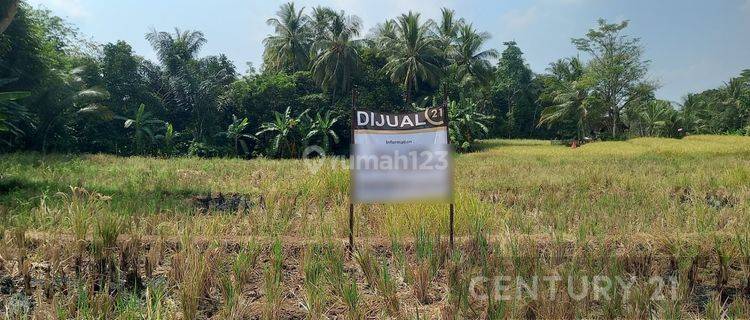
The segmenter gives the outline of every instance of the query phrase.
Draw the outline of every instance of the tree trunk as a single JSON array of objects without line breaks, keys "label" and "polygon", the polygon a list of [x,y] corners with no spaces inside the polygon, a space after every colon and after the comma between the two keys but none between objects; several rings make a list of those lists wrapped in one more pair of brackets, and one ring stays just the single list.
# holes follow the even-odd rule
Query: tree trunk
[{"label": "tree trunk", "polygon": [[409,81],[408,83],[407,81],[406,92],[406,101],[407,107],[411,105],[411,81]]},{"label": "tree trunk", "polygon": [[534,104],[534,108],[532,120],[530,123],[530,128],[529,135],[533,137],[534,131],[537,128],[536,123],[537,121],[538,123],[538,118],[537,120],[538,114],[539,109],[537,105],[538,104]]},{"label": "tree trunk", "polygon": [[617,110],[613,110],[611,113],[612,123],[612,137],[614,140],[617,136],[617,130],[618,114]]},{"label": "tree trunk", "polygon": [[16,14],[18,10],[20,0],[10,0],[10,2],[5,9],[5,11],[0,18],[0,34],[4,33],[4,32],[8,27],[12,21]]},{"label": "tree trunk", "polygon": [[509,139],[515,136],[519,136],[517,128],[517,112],[518,114],[516,96],[518,90],[514,88],[509,97],[508,98],[508,137]]}]

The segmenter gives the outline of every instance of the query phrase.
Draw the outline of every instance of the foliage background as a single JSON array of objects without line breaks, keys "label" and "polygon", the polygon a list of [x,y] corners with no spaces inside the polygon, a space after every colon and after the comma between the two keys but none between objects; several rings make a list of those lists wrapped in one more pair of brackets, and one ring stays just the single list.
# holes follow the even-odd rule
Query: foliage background
[{"label": "foliage background", "polygon": [[[304,146],[326,142],[328,153],[347,154],[349,135],[347,124],[353,96],[357,105],[388,112],[405,112],[455,100],[453,114],[463,119],[461,127],[451,128],[469,134],[450,134],[459,150],[472,150],[476,138],[508,137],[588,141],[621,139],[639,136],[681,137],[687,134],[748,134],[750,130],[750,73],[746,70],[719,88],[687,95],[681,102],[658,100],[654,93],[658,85],[646,79],[649,62],[641,57],[644,47],[627,32],[628,21],[610,23],[601,19],[587,34],[571,41],[581,54],[552,62],[544,74],[531,72],[516,42],[504,42],[505,48],[487,48],[485,44],[491,36],[446,8],[438,20],[425,19],[419,13],[409,12],[379,24],[375,30],[363,36],[361,20],[353,14],[325,7],[299,8],[292,3],[283,4],[268,23],[276,30],[264,40],[264,61],[261,67],[239,75],[233,62],[223,54],[202,56],[201,49],[208,40],[199,30],[166,31],[154,30],[145,36],[156,52],[157,62],[136,55],[129,44],[122,41],[100,44],[87,41],[74,26],[46,10],[36,9],[22,1],[14,19],[0,37],[0,129],[0,147],[3,152],[22,150],[167,156],[182,155],[258,157],[301,157]],[[309,133],[329,123],[325,135]],[[234,124],[248,119],[240,132]]]}]

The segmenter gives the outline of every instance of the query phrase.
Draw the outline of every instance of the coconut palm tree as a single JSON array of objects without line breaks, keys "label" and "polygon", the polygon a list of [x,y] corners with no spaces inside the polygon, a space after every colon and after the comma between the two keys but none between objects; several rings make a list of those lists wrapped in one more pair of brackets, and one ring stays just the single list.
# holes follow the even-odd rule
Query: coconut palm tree
[{"label": "coconut palm tree", "polygon": [[578,57],[568,58],[560,59],[550,64],[550,65],[547,69],[551,74],[559,83],[564,82],[569,82],[576,81],[582,78],[586,69],[581,61]]},{"label": "coconut palm tree", "polygon": [[294,3],[290,2],[282,5],[277,13],[277,17],[268,19],[266,23],[274,28],[274,34],[267,37],[263,42],[265,46],[264,57],[264,62],[267,68],[274,70],[298,71],[307,69],[310,56],[310,49],[313,38],[309,26],[309,18],[303,14],[304,7],[298,11],[295,8]]},{"label": "coconut palm tree", "polygon": [[539,127],[546,124],[550,128],[552,124],[565,121],[569,119],[575,119],[576,125],[576,139],[582,140],[591,129],[591,106],[588,95],[588,85],[584,78],[584,69],[583,65],[579,59],[575,57],[568,59],[561,59],[551,64],[548,69],[554,77],[552,96],[553,105],[546,107],[542,112],[537,126]]},{"label": "coconut palm tree", "polygon": [[407,14],[402,14],[396,21],[394,38],[388,42],[386,50],[388,61],[383,69],[390,77],[393,82],[404,85],[406,104],[412,104],[412,91],[416,90],[419,82],[424,81],[433,84],[437,83],[442,74],[442,70],[440,67],[441,53],[438,47],[438,41],[431,33],[429,24],[420,24],[420,14],[411,12]]},{"label": "coconut palm tree", "polygon": [[678,105],[682,114],[685,126],[684,131],[691,132],[699,133],[707,131],[707,124],[704,118],[704,112],[705,102],[697,95],[691,93],[682,98],[682,100]]},{"label": "coconut palm tree", "polygon": [[723,123],[726,127],[721,131],[736,130],[735,128],[740,128],[744,129],[746,125],[750,126],[750,80],[742,76],[741,77],[733,78],[726,84],[722,90],[723,93],[721,99],[720,104],[723,110],[722,115],[724,119]]},{"label": "coconut palm tree", "polygon": [[316,114],[315,118],[310,121],[312,123],[309,131],[305,138],[306,141],[310,141],[313,139],[319,139],[322,148],[326,151],[330,151],[331,143],[332,140],[335,144],[339,142],[339,136],[333,129],[334,126],[339,119],[339,117],[332,117],[331,111],[327,111],[323,114],[319,113]]},{"label": "coconut palm tree", "polygon": [[454,63],[449,63],[455,51],[456,38],[460,27],[465,23],[463,19],[456,19],[454,10],[442,8],[440,21],[434,25],[434,33],[436,34],[438,41],[438,48],[442,54],[442,58],[446,63],[443,65],[445,78],[441,81],[442,90],[445,98],[447,101],[450,89],[449,88],[451,84],[457,84],[458,82],[456,78],[456,67]]},{"label": "coconut palm tree", "polygon": [[590,104],[586,101],[587,97],[587,91],[586,87],[577,81],[563,83],[563,87],[553,92],[553,105],[545,108],[542,112],[537,127],[547,124],[550,128],[552,124],[572,118],[576,120],[576,139],[581,140],[585,137],[587,132],[590,132]]},{"label": "coconut palm tree", "polygon": [[450,55],[450,51],[454,43],[455,43],[459,28],[465,23],[463,17],[457,20],[455,17],[455,11],[447,8],[441,8],[441,20],[435,27],[440,49],[447,60]]},{"label": "coconut palm tree", "polygon": [[[163,32],[154,31],[146,35],[146,39],[150,42],[164,68],[164,72],[152,66],[148,68],[149,77],[155,76],[160,88],[162,96],[166,105],[178,113],[189,115],[184,117],[188,123],[174,123],[178,127],[189,126],[195,141],[207,141],[213,134],[216,120],[215,107],[219,89],[231,82],[234,76],[234,69],[224,56],[201,59],[197,57],[199,51],[206,42],[203,32],[176,29],[174,34]],[[207,67],[210,65],[220,65],[216,67]]]},{"label": "coconut palm tree", "polygon": [[166,68],[169,73],[176,73],[188,62],[195,60],[197,54],[207,41],[203,33],[199,31],[183,30],[176,28],[174,34],[154,30],[146,35],[146,39],[155,50],[159,59]]},{"label": "coconut palm tree", "polygon": [[[328,7],[317,6],[313,8],[309,18],[309,27],[312,33],[313,40],[313,44],[323,39],[329,31],[332,21],[337,14],[334,10]],[[311,58],[314,58],[317,54],[317,52],[313,51],[312,52]]]},{"label": "coconut palm tree", "polygon": [[342,12],[339,13],[334,13],[330,20],[330,24],[324,34],[314,45],[314,51],[319,53],[312,66],[312,77],[326,90],[331,90],[334,97],[338,91],[342,93],[349,89],[352,82],[353,76],[357,71],[359,66],[360,60],[359,54],[357,49],[358,41],[352,38],[359,35],[359,31],[361,27],[361,22],[357,16],[347,16]]},{"label": "coconut palm tree", "polygon": [[303,111],[298,117],[291,116],[291,110],[288,106],[283,114],[278,112],[274,111],[274,117],[273,121],[261,124],[260,129],[255,135],[258,136],[268,134],[272,135],[271,140],[270,152],[275,156],[283,157],[287,156],[294,157],[298,156],[299,143],[302,139],[302,134],[300,134],[300,127],[302,124],[302,120],[306,115],[308,110]]},{"label": "coconut palm tree", "polygon": [[389,19],[384,22],[377,25],[374,29],[375,30],[371,40],[368,42],[370,46],[377,49],[381,52],[386,53],[391,43],[395,41],[397,32],[396,29],[396,23],[394,19]]},{"label": "coconut palm tree", "polygon": [[154,126],[164,124],[164,121],[154,118],[151,113],[145,110],[145,105],[141,103],[133,118],[129,118],[121,116],[114,116],[115,119],[119,119],[124,121],[124,128],[133,129],[133,141],[134,151],[138,154],[143,154],[147,149],[147,147],[155,141]]},{"label": "coconut palm tree", "polygon": [[653,101],[649,101],[643,104],[636,112],[637,121],[640,123],[640,130],[639,134],[642,136],[661,136],[663,130],[667,125],[667,121],[670,119],[672,108],[668,101],[660,100],[655,100]]},{"label": "coconut palm tree", "polygon": [[483,46],[490,38],[490,34],[486,32],[477,32],[471,24],[464,24],[458,28],[458,33],[453,52],[450,57],[456,67],[458,76],[462,85],[479,84],[486,83],[491,75],[492,68],[488,59],[498,57],[498,52],[494,49],[482,50]]}]

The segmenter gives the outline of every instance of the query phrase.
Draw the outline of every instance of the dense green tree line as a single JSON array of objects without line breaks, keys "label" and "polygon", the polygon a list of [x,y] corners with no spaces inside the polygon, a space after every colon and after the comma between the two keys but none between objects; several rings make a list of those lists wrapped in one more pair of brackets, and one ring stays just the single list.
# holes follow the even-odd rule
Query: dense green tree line
[{"label": "dense green tree line", "polygon": [[750,70],[728,81],[723,87],[688,96],[680,103],[655,99],[656,84],[646,80],[649,62],[643,58],[643,47],[637,38],[626,34],[627,22],[611,23],[602,20],[583,37],[571,40],[580,55],[552,62],[544,74],[534,74],[525,62],[521,48],[514,42],[505,42],[501,52],[486,45],[490,36],[446,8],[435,21],[412,11],[383,22],[365,36],[358,16],[324,7],[300,8],[291,3],[282,5],[276,15],[266,21],[274,30],[264,41],[263,65],[257,72],[251,65],[247,74],[239,75],[234,64],[225,55],[201,56],[201,49],[208,40],[195,30],[153,31],[145,35],[156,54],[158,61],[149,61],[135,54],[129,44],[121,41],[101,45],[85,41],[74,27],[45,10],[35,9],[23,2],[9,1],[0,18],[0,151],[35,150],[46,152],[101,152],[123,154],[169,155],[298,157],[307,145],[319,145],[331,153],[344,153],[348,150],[350,105],[390,112],[403,112],[446,103],[453,119],[450,137],[459,149],[470,150],[475,139],[489,137],[572,139],[618,139],[636,136],[681,136],[688,133],[750,134]]}]

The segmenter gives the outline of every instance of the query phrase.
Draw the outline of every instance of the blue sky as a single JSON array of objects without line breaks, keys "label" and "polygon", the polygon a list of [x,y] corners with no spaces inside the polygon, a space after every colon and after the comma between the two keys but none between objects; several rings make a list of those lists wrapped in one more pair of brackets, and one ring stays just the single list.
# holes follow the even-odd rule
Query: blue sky
[{"label": "blue sky", "polygon": [[[410,10],[421,12],[426,18],[439,18],[440,7],[449,7],[480,29],[491,33],[492,38],[487,45],[502,50],[504,41],[515,40],[524,52],[528,63],[535,72],[543,72],[549,63],[559,58],[578,54],[570,43],[570,38],[582,36],[600,17],[613,21],[626,19],[632,21],[628,32],[642,39],[646,58],[651,60],[650,78],[660,83],[658,97],[677,101],[687,93],[717,87],[743,69],[750,68],[750,0],[660,0],[656,1],[638,0],[627,1],[601,0],[543,0],[533,1],[511,0],[496,1],[484,0],[386,0],[364,1],[338,0],[296,1],[298,7],[328,6],[357,15],[363,20],[366,33],[376,24]],[[78,26],[83,33],[101,44],[123,39],[133,46],[136,53],[151,59],[156,57],[143,36],[151,30],[196,29],[205,32],[208,42],[203,51],[203,55],[223,53],[232,59],[240,70],[244,70],[246,61],[261,66],[262,40],[273,30],[264,23],[266,19],[273,16],[281,2],[270,1],[206,0],[127,0],[28,0],[31,4],[44,6]]]}]

